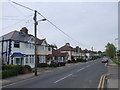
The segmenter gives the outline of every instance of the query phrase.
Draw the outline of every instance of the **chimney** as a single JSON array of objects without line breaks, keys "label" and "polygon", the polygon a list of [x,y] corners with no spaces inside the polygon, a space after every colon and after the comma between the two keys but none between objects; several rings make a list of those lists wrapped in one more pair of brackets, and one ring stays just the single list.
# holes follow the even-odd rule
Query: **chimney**
[{"label": "chimney", "polygon": [[24,27],[19,31],[24,34],[28,34],[28,29],[25,27]]},{"label": "chimney", "polygon": [[66,43],[65,47],[66,46],[70,46],[70,43]]}]

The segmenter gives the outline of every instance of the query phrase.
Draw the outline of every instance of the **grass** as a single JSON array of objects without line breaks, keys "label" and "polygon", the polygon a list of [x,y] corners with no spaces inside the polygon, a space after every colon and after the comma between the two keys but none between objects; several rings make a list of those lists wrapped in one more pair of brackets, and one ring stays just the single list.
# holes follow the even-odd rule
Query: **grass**
[{"label": "grass", "polygon": [[120,65],[120,58],[116,59],[118,58],[112,58],[112,61],[117,64]]}]

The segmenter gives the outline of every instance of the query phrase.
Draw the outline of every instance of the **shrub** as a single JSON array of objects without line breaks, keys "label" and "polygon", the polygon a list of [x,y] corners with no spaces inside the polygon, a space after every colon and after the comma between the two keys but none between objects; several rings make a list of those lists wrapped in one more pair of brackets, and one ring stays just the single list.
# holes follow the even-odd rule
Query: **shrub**
[{"label": "shrub", "polygon": [[2,78],[6,78],[12,76],[18,75],[19,73],[15,70],[11,70],[13,69],[9,70],[3,70],[2,73]]},{"label": "shrub", "polygon": [[52,63],[48,66],[51,67],[56,67],[58,66],[54,63]]},{"label": "shrub", "polygon": [[77,62],[87,62],[87,60],[85,59],[77,59]]},{"label": "shrub", "polygon": [[72,61],[70,60],[68,60],[68,63],[72,63]]},{"label": "shrub", "polygon": [[0,65],[0,70],[8,70],[8,66],[4,65]]},{"label": "shrub", "polygon": [[23,66],[25,67],[30,71],[32,71],[32,68],[28,65]]},{"label": "shrub", "polygon": [[87,62],[87,60],[85,59],[83,59],[82,62]]},{"label": "shrub", "polygon": [[24,74],[25,73],[25,69],[27,69],[28,72],[32,71],[32,68],[28,65],[23,66],[21,65],[5,65],[7,66],[7,70],[2,70],[2,78],[6,78],[11,76],[15,76],[20,74]]},{"label": "shrub", "polygon": [[26,65],[22,67],[22,74],[30,73],[32,70],[32,68],[28,65]]},{"label": "shrub", "polygon": [[10,70],[12,70],[19,74],[20,74],[24,73],[22,72],[23,66],[21,65],[12,65]]},{"label": "shrub", "polygon": [[82,59],[78,58],[77,57],[77,62],[81,62]]},{"label": "shrub", "polygon": [[36,67],[40,67],[38,68],[42,67],[46,67],[50,66],[46,63],[40,63],[36,65],[38,66]]}]

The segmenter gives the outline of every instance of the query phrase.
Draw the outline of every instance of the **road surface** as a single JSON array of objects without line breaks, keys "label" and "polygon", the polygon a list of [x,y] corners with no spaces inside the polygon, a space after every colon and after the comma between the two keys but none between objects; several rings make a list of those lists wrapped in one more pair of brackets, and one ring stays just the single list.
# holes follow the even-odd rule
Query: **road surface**
[{"label": "road surface", "polygon": [[31,79],[20,82],[15,83],[10,85],[8,85],[5,87],[3,88],[97,88],[100,80],[101,75],[106,74],[107,72],[107,68],[104,63],[101,63],[100,58],[99,60],[91,61],[90,61],[86,63],[77,63],[73,65],[68,65],[64,67],[60,67],[56,69],[52,70],[49,71],[34,78],[31,78]]}]

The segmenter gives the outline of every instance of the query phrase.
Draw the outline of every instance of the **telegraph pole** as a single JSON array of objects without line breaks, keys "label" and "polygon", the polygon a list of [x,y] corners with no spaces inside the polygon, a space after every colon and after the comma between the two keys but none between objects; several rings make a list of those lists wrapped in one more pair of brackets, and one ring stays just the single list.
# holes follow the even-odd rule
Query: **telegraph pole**
[{"label": "telegraph pole", "polygon": [[33,17],[34,23],[34,28],[35,40],[35,76],[37,76],[37,44],[36,46],[37,42],[37,24],[38,26],[37,19],[37,11],[35,9],[34,13],[35,11],[34,15],[34,19]]}]

